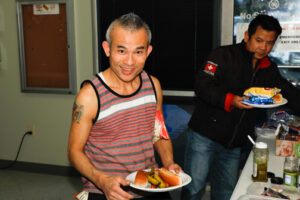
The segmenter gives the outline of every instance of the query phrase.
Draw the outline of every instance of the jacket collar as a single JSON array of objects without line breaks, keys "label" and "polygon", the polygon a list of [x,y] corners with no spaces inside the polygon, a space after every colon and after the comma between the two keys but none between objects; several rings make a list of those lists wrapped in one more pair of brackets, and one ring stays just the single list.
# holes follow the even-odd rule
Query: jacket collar
[{"label": "jacket collar", "polygon": [[[257,68],[266,68],[270,66],[271,64],[271,62],[268,56],[267,56],[262,59],[258,61],[258,65]],[[246,44],[243,40],[240,44],[243,52],[247,55],[248,59],[250,56],[251,60],[251,62],[254,54],[255,53],[248,51]]]}]

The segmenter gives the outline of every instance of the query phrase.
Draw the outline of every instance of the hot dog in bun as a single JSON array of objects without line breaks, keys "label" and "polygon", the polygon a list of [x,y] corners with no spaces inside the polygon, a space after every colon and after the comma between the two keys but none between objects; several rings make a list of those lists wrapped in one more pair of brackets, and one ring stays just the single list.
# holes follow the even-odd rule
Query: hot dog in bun
[{"label": "hot dog in bun", "polygon": [[182,178],[178,175],[170,171],[163,167],[161,168],[160,168],[158,172],[160,177],[164,180],[163,181],[167,183],[171,186],[181,185],[182,183]]}]

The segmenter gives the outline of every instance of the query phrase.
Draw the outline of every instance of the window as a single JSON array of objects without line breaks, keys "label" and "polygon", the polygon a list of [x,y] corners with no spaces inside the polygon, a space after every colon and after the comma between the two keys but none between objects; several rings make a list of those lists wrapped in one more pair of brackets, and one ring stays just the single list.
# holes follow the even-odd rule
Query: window
[{"label": "window", "polygon": [[249,22],[256,16],[259,14],[266,14],[271,15],[278,19],[283,29],[281,36],[278,39],[270,55],[271,60],[277,63],[280,69],[281,74],[284,77],[295,85],[300,87],[300,12],[299,14],[300,6],[300,0],[234,0],[234,32],[233,41],[236,43],[240,42],[243,38],[244,32],[248,27]]}]

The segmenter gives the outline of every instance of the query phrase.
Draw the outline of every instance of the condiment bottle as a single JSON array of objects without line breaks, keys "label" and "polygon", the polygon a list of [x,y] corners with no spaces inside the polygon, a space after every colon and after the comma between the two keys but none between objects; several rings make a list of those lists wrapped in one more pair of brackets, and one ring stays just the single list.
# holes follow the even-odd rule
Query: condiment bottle
[{"label": "condiment bottle", "polygon": [[283,184],[289,186],[297,187],[298,171],[298,158],[291,156],[285,158],[284,167],[283,180]]},{"label": "condiment bottle", "polygon": [[298,176],[297,183],[297,187],[300,188],[300,171],[299,158],[298,161]]},{"label": "condiment bottle", "polygon": [[269,153],[267,144],[263,142],[256,142],[254,147],[253,150],[253,169],[252,180],[255,182],[266,182],[268,181],[267,174],[268,156]]}]

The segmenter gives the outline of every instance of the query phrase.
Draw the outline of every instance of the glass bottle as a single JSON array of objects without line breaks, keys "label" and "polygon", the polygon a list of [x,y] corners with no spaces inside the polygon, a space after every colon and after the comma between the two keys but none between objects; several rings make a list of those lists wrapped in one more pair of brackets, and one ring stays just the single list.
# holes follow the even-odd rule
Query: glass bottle
[{"label": "glass bottle", "polygon": [[289,186],[297,187],[298,171],[298,158],[291,156],[285,158],[284,167],[283,180],[283,184]]},{"label": "glass bottle", "polygon": [[267,144],[263,142],[256,142],[256,143],[253,149],[253,169],[252,180],[255,182],[267,182],[268,180],[267,175],[268,157],[269,153]]},{"label": "glass bottle", "polygon": [[297,183],[297,187],[300,188],[300,171],[299,158],[298,161],[298,176]]}]

